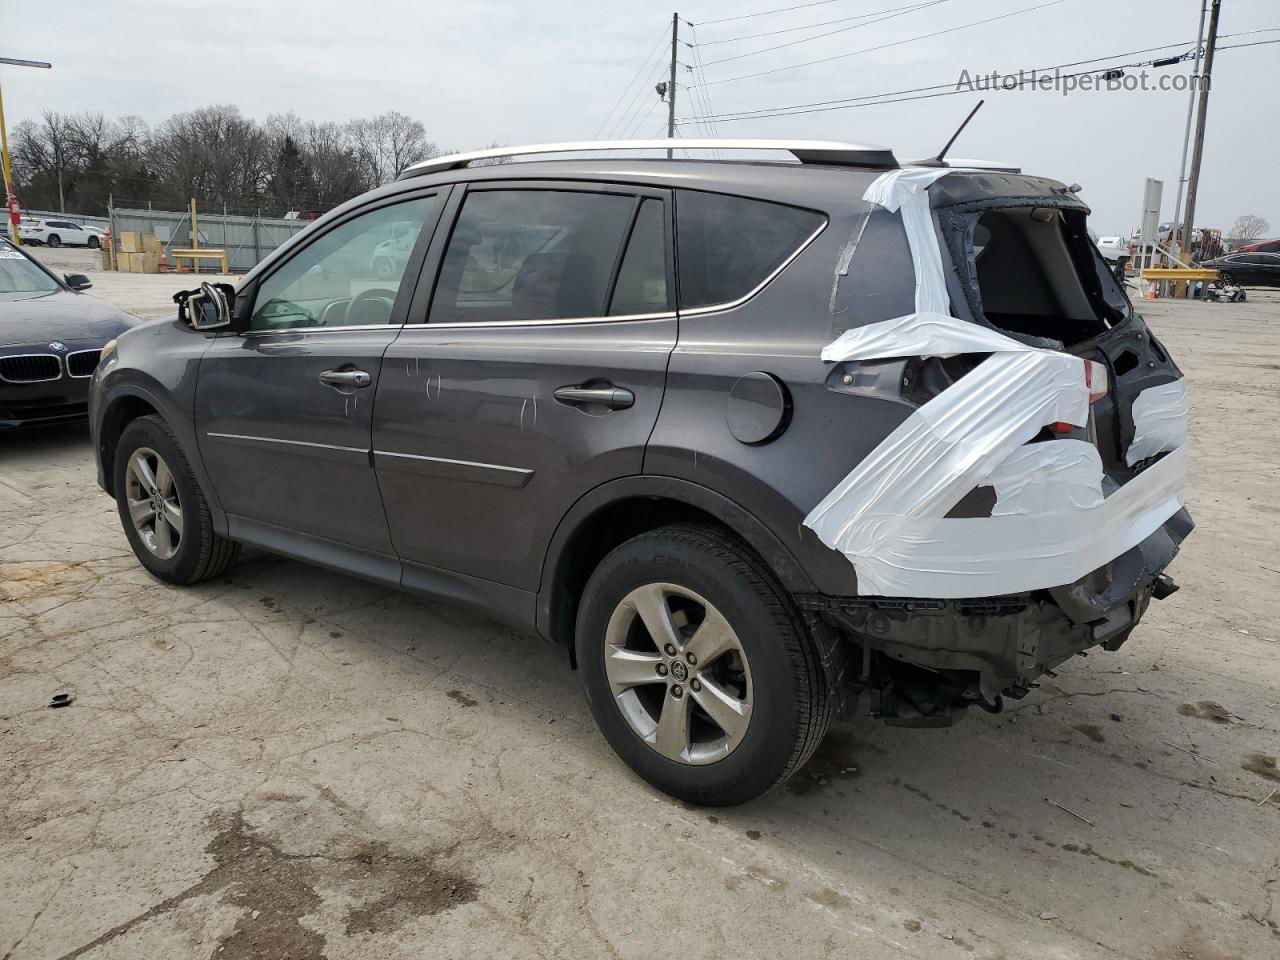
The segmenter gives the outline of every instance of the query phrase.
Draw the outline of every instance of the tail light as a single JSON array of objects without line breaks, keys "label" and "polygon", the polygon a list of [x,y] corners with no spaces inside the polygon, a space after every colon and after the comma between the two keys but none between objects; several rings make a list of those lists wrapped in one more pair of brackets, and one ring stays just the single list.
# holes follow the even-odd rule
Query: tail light
[{"label": "tail light", "polygon": [[[1089,360],[1084,360],[1084,380],[1090,404],[1096,403],[1107,395],[1109,387],[1107,368],[1102,364]],[[1055,433],[1070,433],[1075,428],[1072,424],[1065,422],[1057,422],[1051,426]]]},{"label": "tail light", "polygon": [[1084,374],[1085,384],[1089,394],[1089,404],[1095,403],[1107,395],[1109,387],[1107,368],[1103,365],[1094,361],[1086,360],[1084,364]]}]

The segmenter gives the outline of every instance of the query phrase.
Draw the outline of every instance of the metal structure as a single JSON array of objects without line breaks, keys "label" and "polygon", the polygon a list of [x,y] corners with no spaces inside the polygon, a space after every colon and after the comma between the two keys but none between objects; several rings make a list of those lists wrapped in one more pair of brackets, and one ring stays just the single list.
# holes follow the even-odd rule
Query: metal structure
[{"label": "metal structure", "polygon": [[893,169],[899,166],[891,148],[885,146],[816,140],[735,139],[680,139],[657,139],[571,142],[502,147],[436,157],[411,165],[397,179],[462,168],[476,162],[537,155],[592,153],[613,151],[688,150],[772,151],[790,154],[793,160],[800,163],[842,165],[882,169]]},{"label": "metal structure", "polygon": [[[0,88],[0,170],[4,187],[5,213],[9,220],[10,237],[17,246],[22,243],[17,225],[18,221],[18,203],[13,190],[13,181],[3,104],[3,94]],[[51,69],[51,64],[47,62],[4,57],[0,57],[0,65],[20,66],[44,69]]]},{"label": "metal structure", "polygon": [[1213,0],[1210,9],[1208,31],[1199,96],[1195,137],[1187,188],[1184,226],[1179,258],[1184,263],[1189,263],[1191,243],[1202,161],[1212,71],[1218,33],[1221,0]]}]

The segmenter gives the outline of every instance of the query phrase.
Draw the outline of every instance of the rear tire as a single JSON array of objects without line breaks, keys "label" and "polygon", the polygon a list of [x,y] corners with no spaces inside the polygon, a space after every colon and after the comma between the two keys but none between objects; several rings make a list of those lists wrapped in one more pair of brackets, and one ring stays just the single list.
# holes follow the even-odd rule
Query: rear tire
[{"label": "rear tire", "polygon": [[55,234],[50,236],[47,242],[49,247],[53,248],[57,248],[61,246],[61,237]]},{"label": "rear tire", "polygon": [[724,806],[746,802],[773,788],[801,768],[819,744],[829,724],[832,706],[816,646],[788,595],[744,544],[712,525],[680,524],[649,531],[615,548],[597,567],[583,592],[576,631],[576,652],[591,713],[613,749],[638,775],[665,793],[694,804]]},{"label": "rear tire", "polygon": [[179,585],[190,585],[219,575],[236,559],[241,545],[215,533],[207,501],[173,432],[159,416],[144,416],[129,423],[119,437],[113,469],[114,488],[122,527],[140,563],[159,579]]}]

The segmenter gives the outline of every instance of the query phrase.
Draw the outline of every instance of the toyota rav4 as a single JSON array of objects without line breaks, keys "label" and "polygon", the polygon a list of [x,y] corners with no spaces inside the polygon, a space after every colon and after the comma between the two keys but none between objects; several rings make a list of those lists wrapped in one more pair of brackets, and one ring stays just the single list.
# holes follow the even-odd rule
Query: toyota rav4
[{"label": "toyota rav4", "polygon": [[736,804],[775,786],[807,762],[833,717],[861,710],[893,723],[941,727],[971,705],[995,711],[1073,655],[1123,644],[1150,603],[1177,589],[1164,572],[1193,523],[1182,505],[1187,421],[1182,375],[1091,244],[1078,188],[976,160],[900,164],[889,149],[827,142],[680,142],[678,147],[765,151],[776,160],[625,159],[599,150],[666,148],[666,141],[514,148],[433,159],[329,213],[261,262],[238,284],[180,293],[178,317],[129,330],[106,348],[92,384],[91,414],[100,485],[116,499],[124,532],[140,562],[159,579],[188,585],[222,573],[243,543],[473,609],[567,649],[599,728],[622,759],[651,785],[695,803]]}]

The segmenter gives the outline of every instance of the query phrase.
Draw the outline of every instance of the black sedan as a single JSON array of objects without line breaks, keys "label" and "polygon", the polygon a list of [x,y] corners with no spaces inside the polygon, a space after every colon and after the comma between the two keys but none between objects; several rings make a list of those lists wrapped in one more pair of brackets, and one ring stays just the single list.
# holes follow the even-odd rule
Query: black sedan
[{"label": "black sedan", "polygon": [[87,416],[87,389],[104,345],[140,320],[102,301],[79,293],[91,285],[86,276],[74,274],[61,279],[7,240],[0,238],[0,429],[73,420]]},{"label": "black sedan", "polygon": [[1242,286],[1257,286],[1280,287],[1280,254],[1265,252],[1232,253],[1213,260],[1201,262],[1200,267],[1219,270],[1224,281]]}]

